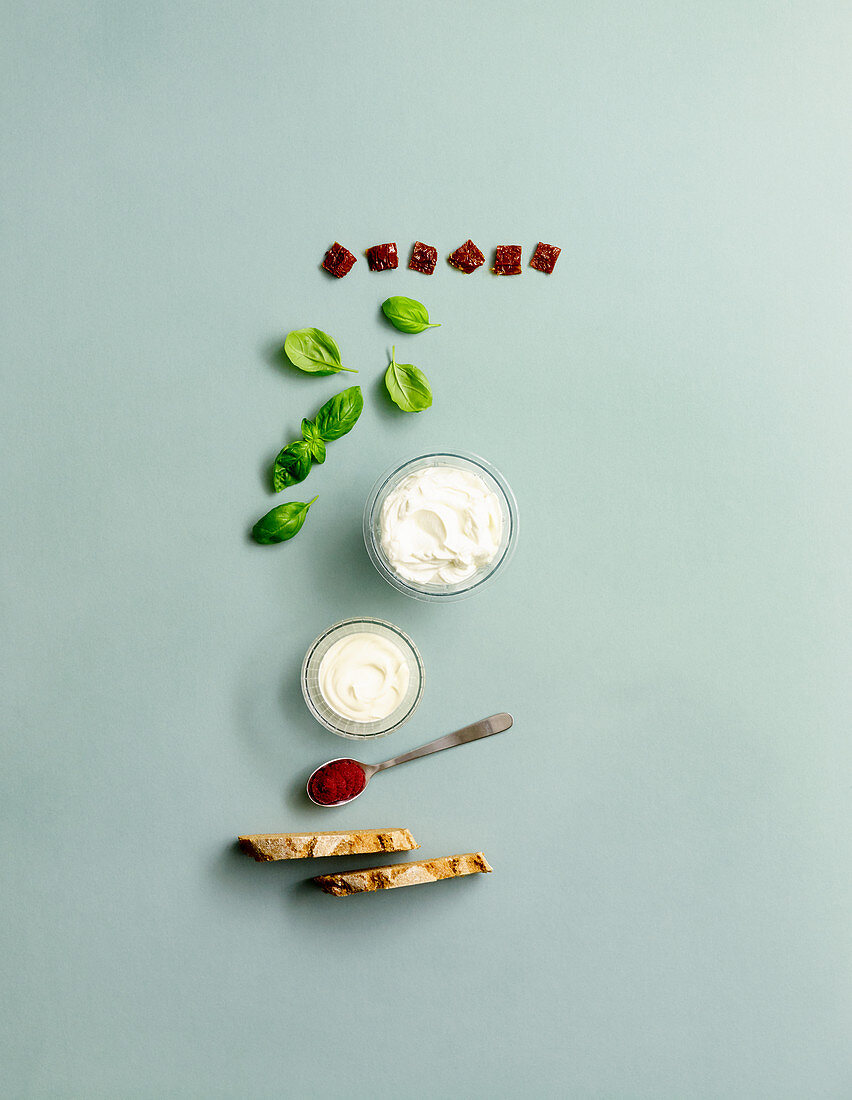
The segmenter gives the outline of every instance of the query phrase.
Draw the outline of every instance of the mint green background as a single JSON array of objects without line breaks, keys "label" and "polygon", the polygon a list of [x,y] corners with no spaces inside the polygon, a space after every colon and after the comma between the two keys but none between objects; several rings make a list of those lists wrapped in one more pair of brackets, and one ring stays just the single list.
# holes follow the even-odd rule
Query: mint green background
[{"label": "mint green background", "polygon": [[[0,970],[4,1095],[12,1097],[845,1097],[851,1094],[850,730],[849,5],[841,3],[477,3],[6,3],[2,17],[2,494],[3,736]],[[472,449],[496,463],[517,491],[522,529],[518,554],[502,581],[470,601],[438,608],[401,597],[374,573],[360,541],[360,508],[376,475],[392,462],[438,447]],[[513,732],[382,776],[350,811],[314,811],[301,792],[311,766],[350,748],[310,720],[297,686],[304,649],[331,622],[357,613],[387,617],[414,636],[428,666],[424,705],[405,729],[362,752],[374,762],[499,709],[515,713]],[[494,875],[343,901],[320,895],[307,877],[363,861],[259,866],[233,851],[237,832],[408,825],[428,856],[483,848]],[[264,483],[270,459],[343,380],[302,377],[274,361],[286,331],[313,323],[334,333],[366,392],[363,420],[291,498],[320,497],[304,530],[289,546],[257,548],[246,532],[274,502]],[[369,274],[364,260],[339,284],[316,270],[328,243],[435,242],[444,255],[470,235],[484,247],[545,239],[564,247],[554,277],[435,274]],[[435,407],[406,417],[384,403],[379,384],[391,344],[433,380]],[[444,327],[415,337],[392,333],[377,308],[393,292],[421,297]]]}]

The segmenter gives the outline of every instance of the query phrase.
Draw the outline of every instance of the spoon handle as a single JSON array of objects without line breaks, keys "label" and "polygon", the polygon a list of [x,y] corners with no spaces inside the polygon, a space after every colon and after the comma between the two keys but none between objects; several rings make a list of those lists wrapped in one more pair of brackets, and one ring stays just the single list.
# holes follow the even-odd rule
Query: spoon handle
[{"label": "spoon handle", "polygon": [[373,766],[376,772],[433,753],[508,730],[513,724],[513,717],[507,713],[500,713],[479,721],[408,752]]}]

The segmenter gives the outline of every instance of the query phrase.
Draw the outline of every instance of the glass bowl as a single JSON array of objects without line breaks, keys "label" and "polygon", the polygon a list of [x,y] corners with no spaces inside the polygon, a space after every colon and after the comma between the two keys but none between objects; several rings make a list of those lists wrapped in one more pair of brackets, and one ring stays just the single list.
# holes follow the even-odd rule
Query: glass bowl
[{"label": "glass bowl", "polygon": [[[472,453],[458,452],[435,452],[411,459],[384,472],[375,484],[367,499],[363,520],[363,533],[368,554],[379,573],[398,590],[416,599],[443,602],[465,598],[488,584],[506,567],[516,548],[518,529],[518,508],[513,492],[498,470],[484,459]],[[502,531],[499,549],[492,560],[469,577],[456,584],[418,584],[400,576],[392,567],[382,550],[380,521],[382,507],[387,495],[407,476],[416,470],[434,466],[446,466],[468,470],[477,475],[498,498],[502,517]]]},{"label": "glass bowl", "polygon": [[[306,704],[311,713],[325,728],[342,737],[353,739],[370,739],[386,735],[401,727],[412,715],[421,701],[425,680],[425,669],[420,653],[411,639],[401,630],[392,624],[376,618],[364,617],[344,620],[332,626],[319,636],[308,649],[301,669],[301,687]],[[332,645],[345,636],[361,632],[376,633],[394,644],[406,659],[409,670],[409,684],[404,698],[394,711],[382,720],[369,722],[356,722],[341,716],[327,704],[320,689],[319,670],[323,658]]]}]

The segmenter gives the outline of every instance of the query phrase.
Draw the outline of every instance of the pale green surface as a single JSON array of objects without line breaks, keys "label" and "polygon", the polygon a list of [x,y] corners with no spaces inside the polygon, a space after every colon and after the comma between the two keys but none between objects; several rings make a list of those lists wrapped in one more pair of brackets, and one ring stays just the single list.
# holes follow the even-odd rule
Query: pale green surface
[{"label": "pale green surface", "polygon": [[[849,523],[849,6],[842,3],[581,4],[179,3],[6,3],[2,19],[4,315],[2,595],[5,729],[2,780],[2,1094],[12,1097],[839,1097],[851,1095]],[[500,467],[519,495],[523,537],[510,571],[477,599],[445,607],[420,605],[396,593],[373,572],[360,541],[360,509],[375,475],[390,463],[437,446],[476,450]],[[351,811],[311,811],[300,787],[313,764],[350,748],[310,720],[295,683],[305,646],[333,620],[362,613],[387,617],[412,634],[427,661],[427,695],[413,722],[363,755],[375,761],[498,709],[514,711],[514,732],[383,775]],[[306,877],[355,862],[259,866],[232,851],[237,831],[408,825],[430,855],[484,848],[494,875],[345,901],[318,894]],[[269,460],[342,380],[301,377],[272,361],[286,330],[311,324],[331,330],[366,390],[363,420],[290,499],[320,498],[295,543],[255,548],[245,532],[276,501],[264,488]],[[364,258],[341,284],[316,270],[334,236],[355,250],[396,238],[405,257],[416,236],[449,251],[470,235],[482,245],[550,240],[565,248],[554,277],[407,273],[370,275]],[[429,373],[436,404],[417,418],[387,408],[378,389],[390,344]],[[422,298],[443,328],[405,337],[380,320],[379,302],[394,292]]]}]

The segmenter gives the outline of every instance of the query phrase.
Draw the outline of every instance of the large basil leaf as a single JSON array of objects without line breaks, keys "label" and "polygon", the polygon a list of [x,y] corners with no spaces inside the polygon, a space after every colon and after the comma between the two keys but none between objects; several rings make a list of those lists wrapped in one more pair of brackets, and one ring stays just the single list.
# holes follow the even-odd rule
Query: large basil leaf
[{"label": "large basil leaf", "polygon": [[342,366],[339,348],[331,336],[315,327],[291,331],[286,338],[284,346],[285,353],[293,365],[306,372],[321,375],[330,375],[340,371],[357,372]]},{"label": "large basil leaf", "polygon": [[256,541],[261,544],[271,544],[286,541],[294,537],[301,529],[307,516],[309,509],[317,497],[308,503],[296,502],[290,502],[274,508],[255,524],[252,533]]},{"label": "large basil leaf", "polygon": [[324,462],[326,455],[326,445],[315,423],[305,417],[302,422],[302,434],[306,445],[313,460],[319,464]]},{"label": "large basil leaf", "polygon": [[432,405],[432,392],[425,374],[418,367],[408,364],[398,364],[395,359],[395,347],[392,351],[392,360],[386,372],[385,383],[388,393],[392,400],[403,412],[420,412]]},{"label": "large basil leaf", "polygon": [[273,469],[273,486],[275,491],[279,492],[288,487],[301,482],[308,476],[311,468],[311,450],[308,444],[303,440],[299,440],[284,447],[276,458]]},{"label": "large basil leaf", "polygon": [[428,311],[423,304],[413,299],[403,296],[395,296],[387,299],[382,305],[382,310],[385,316],[396,329],[408,333],[419,333],[428,328],[441,327],[440,324],[430,324]]},{"label": "large basil leaf", "polygon": [[340,438],[349,432],[358,420],[363,408],[363,398],[360,386],[353,386],[336,395],[322,406],[315,419],[315,424],[323,440],[329,442]]}]

